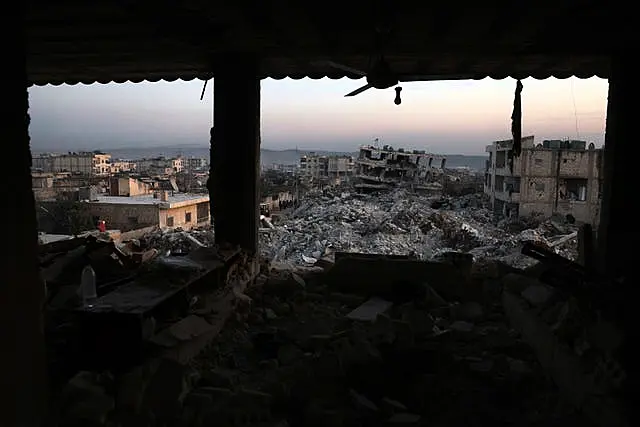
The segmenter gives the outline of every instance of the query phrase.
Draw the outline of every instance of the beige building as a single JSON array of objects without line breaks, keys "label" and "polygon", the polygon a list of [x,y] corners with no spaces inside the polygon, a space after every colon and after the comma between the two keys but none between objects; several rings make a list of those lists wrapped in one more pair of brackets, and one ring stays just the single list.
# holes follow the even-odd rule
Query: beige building
[{"label": "beige building", "polygon": [[151,183],[146,182],[128,177],[111,177],[109,180],[109,196],[135,196],[153,194],[153,187]]},{"label": "beige building", "polygon": [[576,141],[546,140],[536,145],[532,136],[522,138],[522,151],[520,157],[514,157],[512,152],[513,140],[497,141],[485,148],[489,155],[486,165],[484,190],[490,197],[494,210],[506,216],[540,214],[547,216],[555,214],[571,217],[580,222],[586,222],[596,225],[599,221],[602,183],[603,149],[595,149],[594,143],[588,144],[584,141]]},{"label": "beige building", "polygon": [[126,231],[151,226],[158,226],[162,228],[180,227],[186,229],[205,224],[209,222],[209,195],[180,193],[171,195],[166,190],[149,195],[131,196],[98,196],[96,200],[88,202],[90,214],[94,223],[100,220],[104,220],[108,228]]},{"label": "beige building", "polygon": [[93,175],[98,176],[107,176],[111,174],[111,156],[110,154],[95,152],[92,157],[93,169]]},{"label": "beige building", "polygon": [[100,152],[72,152],[65,154],[54,154],[50,153],[46,154],[36,155],[32,157],[32,170],[37,172],[52,173],[67,172],[80,175],[89,176],[108,176],[111,172],[111,164],[110,166],[111,155]]}]

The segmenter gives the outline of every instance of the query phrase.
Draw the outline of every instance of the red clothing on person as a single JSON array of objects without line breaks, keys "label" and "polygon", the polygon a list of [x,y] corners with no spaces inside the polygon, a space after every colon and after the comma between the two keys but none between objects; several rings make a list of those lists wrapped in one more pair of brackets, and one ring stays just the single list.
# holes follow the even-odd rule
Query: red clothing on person
[{"label": "red clothing on person", "polygon": [[106,232],[106,225],[105,221],[99,221],[98,226],[99,231],[102,232]]}]

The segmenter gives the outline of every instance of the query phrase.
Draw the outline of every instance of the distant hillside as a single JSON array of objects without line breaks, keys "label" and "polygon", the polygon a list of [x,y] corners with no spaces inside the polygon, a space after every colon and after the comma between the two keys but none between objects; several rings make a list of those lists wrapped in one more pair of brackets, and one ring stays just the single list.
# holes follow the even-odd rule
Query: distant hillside
[{"label": "distant hillside", "polygon": [[[169,157],[179,155],[187,157],[201,157],[208,158],[209,154],[209,147],[201,145],[194,145],[192,146],[178,146],[115,148],[107,151],[115,158],[130,159],[136,159],[160,156],[165,156]],[[266,166],[274,164],[294,164],[298,162],[300,156],[312,153],[323,155],[348,155],[357,156],[357,152],[342,152],[319,150],[297,150],[293,149],[281,150],[261,149],[261,164]],[[483,170],[487,156],[460,155],[455,154],[453,155],[446,155],[447,159],[447,166],[452,168],[465,166],[478,170]]]}]

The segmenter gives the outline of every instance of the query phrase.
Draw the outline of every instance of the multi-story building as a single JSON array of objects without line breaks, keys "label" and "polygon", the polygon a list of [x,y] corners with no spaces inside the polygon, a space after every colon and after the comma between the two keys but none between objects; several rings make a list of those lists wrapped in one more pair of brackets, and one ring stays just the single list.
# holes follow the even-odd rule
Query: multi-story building
[{"label": "multi-story building", "polygon": [[206,169],[208,165],[207,160],[208,159],[196,157],[189,157],[187,158],[182,158],[182,166],[184,170],[191,171],[201,171]]},{"label": "multi-story building", "polygon": [[136,162],[132,160],[127,160],[120,159],[111,162],[111,173],[114,174],[126,172],[132,172],[136,170]]},{"label": "multi-story building", "polygon": [[50,153],[37,155],[32,157],[32,168],[34,171],[48,173],[68,172],[74,174],[86,176],[108,176],[111,172],[111,164],[110,166],[111,155],[98,151],[93,152],[70,152],[66,154],[56,154]]},{"label": "multi-story building", "polygon": [[136,171],[140,173],[146,173],[152,175],[169,175],[182,172],[184,168],[183,159],[180,157],[173,158],[159,157],[154,157],[156,158],[141,159],[136,162]]},{"label": "multi-story building", "polygon": [[111,174],[111,155],[97,151],[93,153],[93,157],[92,161],[93,165],[93,174],[97,176],[107,176]]},{"label": "multi-story building", "polygon": [[301,156],[299,166],[299,171],[301,178],[312,183],[316,183],[321,181],[334,182],[338,182],[342,179],[353,174],[354,168],[354,162],[352,156],[342,155],[318,155],[313,152],[308,155]]},{"label": "multi-story building", "polygon": [[495,212],[508,216],[529,215],[537,213],[547,216],[559,214],[580,222],[599,223],[602,181],[603,149],[596,149],[593,143],[587,145],[586,141],[566,140],[546,140],[536,145],[533,136],[523,137],[521,154],[517,158],[513,154],[513,140],[497,141],[486,147],[489,157],[486,163],[484,191],[489,195]]},{"label": "multi-story building", "polygon": [[309,155],[303,155],[300,159],[300,174],[303,179],[311,182],[319,180],[319,179],[327,176],[328,160],[326,156],[321,156],[314,153],[309,153]]},{"label": "multi-story building", "polygon": [[352,175],[354,168],[354,162],[353,157],[349,156],[329,156],[327,162],[327,173],[330,178],[335,178],[340,179]]},{"label": "multi-story building", "polygon": [[408,151],[387,146],[380,148],[370,145],[365,145],[360,147],[359,155],[356,161],[356,177],[359,182],[356,187],[362,189],[383,189],[403,183],[412,184],[417,190],[420,186],[432,183],[442,177],[446,162],[446,158],[442,156],[431,154],[418,150]]}]

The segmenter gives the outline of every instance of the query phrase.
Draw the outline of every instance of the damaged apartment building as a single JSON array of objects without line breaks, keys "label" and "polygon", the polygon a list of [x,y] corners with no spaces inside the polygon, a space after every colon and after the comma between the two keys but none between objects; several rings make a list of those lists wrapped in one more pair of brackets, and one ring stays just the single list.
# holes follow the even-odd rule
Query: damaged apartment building
[{"label": "damaged apartment building", "polygon": [[486,164],[484,192],[490,196],[492,206],[495,212],[508,216],[541,214],[547,216],[558,214],[575,221],[595,224],[599,223],[602,181],[603,149],[596,149],[593,143],[575,140],[546,140],[535,145],[534,136],[522,137],[522,154],[516,158],[513,154],[513,140],[497,141],[486,147],[489,157]]},{"label": "damaged apartment building", "polygon": [[310,184],[338,184],[352,176],[354,169],[354,162],[352,157],[347,155],[319,155],[315,153],[311,153],[300,157],[300,174],[304,181]]},{"label": "damaged apartment building", "polygon": [[442,177],[446,162],[445,157],[427,153],[419,150],[407,151],[401,148],[396,150],[392,147],[386,145],[381,148],[370,145],[360,146],[359,155],[356,161],[356,177],[358,181],[356,188],[361,191],[372,190],[381,190],[391,188],[403,183],[410,184],[414,190],[427,190],[439,184],[438,179]]}]

